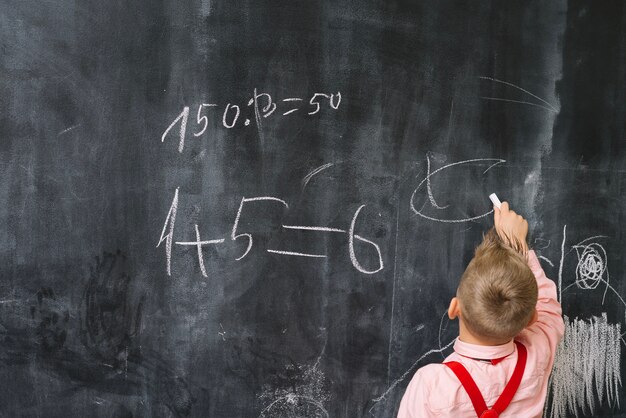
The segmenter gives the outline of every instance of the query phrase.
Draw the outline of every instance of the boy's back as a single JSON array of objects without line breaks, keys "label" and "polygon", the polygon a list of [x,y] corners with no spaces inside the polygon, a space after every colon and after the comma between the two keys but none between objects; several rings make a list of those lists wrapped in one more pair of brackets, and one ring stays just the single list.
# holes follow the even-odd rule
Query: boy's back
[{"label": "boy's back", "polygon": [[[556,347],[563,335],[564,325],[554,283],[546,277],[534,252],[530,251],[527,255],[529,266],[537,282],[538,292],[536,321],[519,333],[514,339],[525,345],[527,352],[527,360],[521,383],[508,407],[499,415],[503,417],[541,417],[546,397],[548,379],[553,364]],[[398,417],[403,418],[450,417],[477,417],[475,409],[466,390],[451,369],[442,364],[432,364],[419,369],[411,381],[401,402]],[[518,351],[513,341],[500,345],[482,345],[463,342],[459,337],[454,345],[455,352],[446,358],[445,362],[455,361],[462,364],[476,383],[488,407],[493,406],[513,374],[518,358]]]}]

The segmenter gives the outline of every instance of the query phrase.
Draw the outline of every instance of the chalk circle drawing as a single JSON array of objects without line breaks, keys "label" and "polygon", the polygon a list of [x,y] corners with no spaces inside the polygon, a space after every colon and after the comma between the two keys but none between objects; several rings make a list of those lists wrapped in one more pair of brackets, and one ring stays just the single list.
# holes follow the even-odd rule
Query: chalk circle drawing
[{"label": "chalk circle drawing", "polygon": [[605,297],[609,284],[609,273],[607,267],[607,255],[603,246],[595,242],[588,244],[584,241],[572,247],[576,250],[578,258],[578,263],[576,269],[576,285],[581,289],[591,290],[597,288],[603,280],[606,284],[604,295]]},{"label": "chalk circle drawing", "polygon": [[[468,165],[473,165],[488,164],[488,166],[481,174],[487,173],[490,169],[498,165],[506,162],[506,160],[493,158],[483,158],[461,161],[445,165],[431,172],[430,167],[430,159],[427,155],[427,173],[425,178],[417,185],[412,194],[410,200],[410,209],[417,215],[428,220],[445,223],[461,223],[476,220],[488,216],[493,213],[493,209],[489,210],[484,213],[477,215],[469,215],[459,218],[448,217],[451,210],[445,211],[452,205],[441,205],[435,200],[432,186],[431,185],[431,179],[438,174],[453,167]],[[428,198],[418,210],[415,201],[419,191],[426,194]],[[433,210],[446,212],[440,216],[430,215],[426,213],[427,206],[430,206]],[[461,210],[465,213],[465,208]]]},{"label": "chalk circle drawing", "polygon": [[[575,271],[575,281],[561,290],[563,277],[563,266],[565,258],[566,225],[564,226],[558,282],[559,291],[559,295],[574,286],[583,290],[593,290],[602,284],[605,286],[602,302],[602,306],[605,303],[606,295],[609,289],[616,296],[626,309],[626,302],[616,289],[610,284],[610,280],[608,267],[607,254],[604,246],[597,242],[601,239],[609,238],[604,235],[598,235],[587,238],[572,246],[570,251],[576,251],[578,260]],[[559,300],[562,300],[562,296],[559,296]]]}]

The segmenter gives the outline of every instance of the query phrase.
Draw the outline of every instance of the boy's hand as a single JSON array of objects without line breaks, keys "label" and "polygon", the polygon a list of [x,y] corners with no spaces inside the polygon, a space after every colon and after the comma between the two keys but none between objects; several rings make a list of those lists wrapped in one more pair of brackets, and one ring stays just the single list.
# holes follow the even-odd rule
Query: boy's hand
[{"label": "boy's hand", "polygon": [[517,251],[523,254],[528,252],[527,238],[528,228],[528,223],[522,216],[517,214],[513,211],[509,210],[509,206],[508,202],[503,202],[500,208],[494,207],[494,223],[496,231],[503,242],[510,246]]}]

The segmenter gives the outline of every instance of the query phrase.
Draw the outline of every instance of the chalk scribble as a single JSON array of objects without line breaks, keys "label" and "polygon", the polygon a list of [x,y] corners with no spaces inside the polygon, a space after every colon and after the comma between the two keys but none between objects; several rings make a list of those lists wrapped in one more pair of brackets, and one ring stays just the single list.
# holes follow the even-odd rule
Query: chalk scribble
[{"label": "chalk scribble", "polygon": [[610,406],[618,405],[621,385],[621,372],[620,368],[621,350],[621,324],[608,324],[606,312],[600,317],[594,316],[589,321],[576,319],[572,321],[565,315],[565,335],[557,350],[553,371],[549,382],[548,395],[544,415],[550,417],[562,417],[571,414],[579,416],[580,411],[584,414],[594,414],[599,406],[606,402]]},{"label": "chalk scribble", "polygon": [[[606,282],[606,286],[603,298],[603,304],[609,285],[609,273],[607,267],[607,255],[603,246],[598,243],[594,242],[587,244],[588,239],[572,247],[576,250],[578,258],[578,263],[576,269],[576,284],[579,288],[589,290],[597,288],[602,281]],[[598,237],[590,237],[593,238],[600,238]]]}]

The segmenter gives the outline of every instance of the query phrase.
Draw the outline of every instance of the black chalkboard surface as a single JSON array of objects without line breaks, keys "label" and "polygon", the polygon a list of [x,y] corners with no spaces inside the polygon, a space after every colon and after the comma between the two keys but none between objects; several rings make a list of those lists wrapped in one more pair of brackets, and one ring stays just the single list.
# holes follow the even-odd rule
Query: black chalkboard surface
[{"label": "black chalkboard surface", "polygon": [[625,416],[624,376],[626,201],[625,152],[626,7],[619,1],[586,2],[264,1],[55,1],[5,0],[0,6],[0,396],[0,417],[394,417],[406,385],[417,368],[449,355],[458,327],[445,316],[447,305],[482,233],[491,225],[489,194],[495,192],[530,219],[532,242],[549,277],[557,283],[567,327],[549,390],[546,417]]}]

